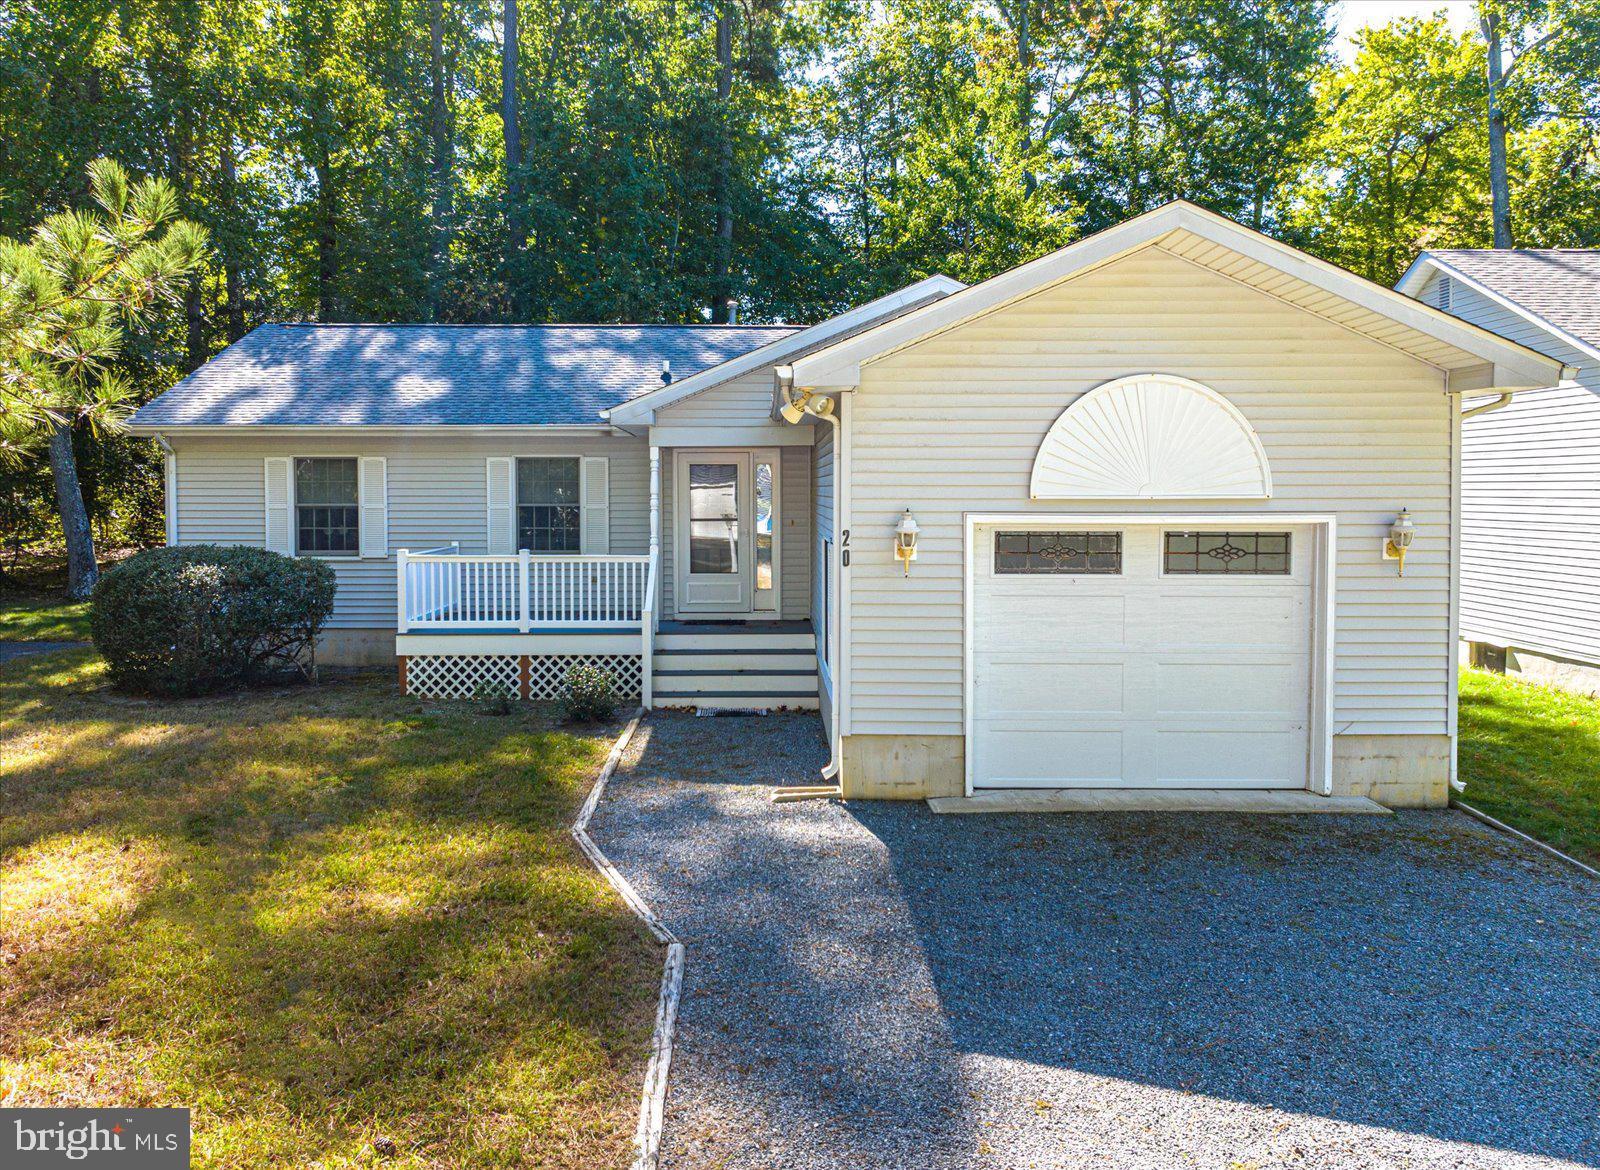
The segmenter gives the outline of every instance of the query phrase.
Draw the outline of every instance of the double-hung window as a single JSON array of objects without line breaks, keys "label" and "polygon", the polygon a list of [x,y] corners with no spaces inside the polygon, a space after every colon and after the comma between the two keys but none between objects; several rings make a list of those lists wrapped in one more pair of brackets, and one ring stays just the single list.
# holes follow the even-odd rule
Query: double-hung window
[{"label": "double-hung window", "polygon": [[581,552],[580,489],[580,460],[576,457],[540,457],[516,459],[517,547],[537,553],[560,554]]},{"label": "double-hung window", "polygon": [[358,555],[360,550],[359,527],[359,495],[356,458],[298,458],[294,460],[295,550],[298,555]]}]

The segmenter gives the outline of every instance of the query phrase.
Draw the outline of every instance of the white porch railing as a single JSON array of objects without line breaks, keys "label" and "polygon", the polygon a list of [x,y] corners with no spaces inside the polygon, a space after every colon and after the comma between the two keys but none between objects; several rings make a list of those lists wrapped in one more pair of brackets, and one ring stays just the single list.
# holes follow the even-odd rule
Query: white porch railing
[{"label": "white porch railing", "polygon": [[448,547],[423,553],[397,552],[398,631],[402,633],[434,630],[511,629],[524,633],[537,628],[585,629],[653,624],[655,585],[650,556],[601,556],[533,555],[525,549],[514,555],[462,555]]}]

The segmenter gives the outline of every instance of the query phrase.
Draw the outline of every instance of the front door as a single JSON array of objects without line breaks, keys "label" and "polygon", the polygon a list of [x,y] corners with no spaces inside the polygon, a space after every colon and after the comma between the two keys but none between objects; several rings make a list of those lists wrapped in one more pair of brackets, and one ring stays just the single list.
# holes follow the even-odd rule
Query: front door
[{"label": "front door", "polygon": [[748,613],[752,610],[753,483],[751,454],[743,451],[678,452],[675,467],[676,556],[676,608],[681,613],[722,614]]}]

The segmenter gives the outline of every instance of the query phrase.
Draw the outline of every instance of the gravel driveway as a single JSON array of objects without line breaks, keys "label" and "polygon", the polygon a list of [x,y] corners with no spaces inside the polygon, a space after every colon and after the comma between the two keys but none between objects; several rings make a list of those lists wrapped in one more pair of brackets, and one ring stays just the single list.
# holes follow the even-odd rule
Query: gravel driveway
[{"label": "gravel driveway", "polygon": [[657,714],[642,727],[592,826],[599,843],[687,944],[687,973],[668,1103],[663,1165],[674,1170],[711,1168],[1136,1167],[1505,1167],[1600,1163],[1600,885],[1453,813],[1409,813],[1390,818],[1121,815],[936,817],[920,804],[770,803],[767,786],[811,780],[827,754],[814,717],[716,718]]},{"label": "gravel driveway", "polygon": [[68,641],[0,641],[0,664],[31,655],[51,653],[61,650],[83,648],[90,646],[90,642]]}]

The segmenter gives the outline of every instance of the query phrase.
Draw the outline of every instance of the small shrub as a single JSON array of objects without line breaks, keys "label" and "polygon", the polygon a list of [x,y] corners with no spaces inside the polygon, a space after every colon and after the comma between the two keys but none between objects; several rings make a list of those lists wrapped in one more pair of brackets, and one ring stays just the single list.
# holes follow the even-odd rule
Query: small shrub
[{"label": "small shrub", "polygon": [[257,548],[199,545],[145,550],[104,574],[91,596],[91,633],[117,687],[164,696],[197,695],[266,680],[292,671],[315,675],[315,639],[332,612],[336,583],[332,568],[323,561],[290,557]]},{"label": "small shrub", "polygon": [[504,716],[512,713],[514,703],[519,697],[518,687],[504,683],[482,683],[474,686],[471,693],[471,700],[487,703],[487,714]]},{"label": "small shrub", "polygon": [[597,667],[579,663],[569,668],[566,675],[567,696],[563,705],[564,716],[568,722],[601,722],[609,719],[616,709],[617,701],[612,676]]}]

